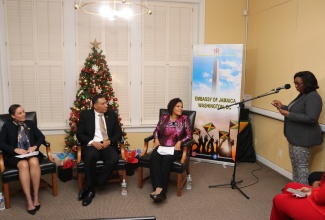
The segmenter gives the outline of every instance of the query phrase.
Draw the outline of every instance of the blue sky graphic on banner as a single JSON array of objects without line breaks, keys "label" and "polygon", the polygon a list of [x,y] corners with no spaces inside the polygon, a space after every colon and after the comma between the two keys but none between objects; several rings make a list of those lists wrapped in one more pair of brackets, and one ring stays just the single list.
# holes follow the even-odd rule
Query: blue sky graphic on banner
[{"label": "blue sky graphic on banner", "polygon": [[215,45],[195,45],[193,49],[193,74],[192,97],[192,109],[197,111],[195,126],[194,138],[198,144],[192,148],[192,157],[195,158],[205,159],[209,162],[234,163],[236,144],[237,140],[238,126],[233,126],[233,123],[238,123],[238,106],[236,105],[229,107],[226,106],[242,101],[240,100],[242,71],[243,44],[217,44]]}]

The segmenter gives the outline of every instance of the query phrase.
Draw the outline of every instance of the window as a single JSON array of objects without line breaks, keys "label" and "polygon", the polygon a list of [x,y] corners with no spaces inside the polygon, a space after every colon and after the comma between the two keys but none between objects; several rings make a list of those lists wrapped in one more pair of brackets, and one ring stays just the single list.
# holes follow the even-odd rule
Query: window
[{"label": "window", "polygon": [[[84,65],[85,60],[91,51],[92,45],[89,43],[95,40],[101,42],[100,47],[103,51],[110,72],[112,76],[112,87],[116,98],[118,98],[119,109],[119,113],[122,117],[123,123],[125,125],[130,125],[130,119],[129,113],[130,85],[129,72],[130,66],[130,43],[129,36],[130,25],[128,20],[120,19],[112,21],[103,18],[99,16],[90,15],[85,13],[79,12],[77,15],[77,45],[78,50],[77,54],[78,58],[78,70],[79,74]],[[92,11],[91,7],[96,7],[99,5],[90,5],[85,8]]]},{"label": "window", "polygon": [[182,99],[184,109],[190,109],[192,72],[192,34],[193,24],[192,20],[193,4],[185,4],[165,3],[161,4],[150,5],[151,10],[154,12],[151,16],[143,16],[142,47],[142,100],[142,124],[156,124],[158,120],[158,108],[166,108],[170,99],[178,97]]},{"label": "window", "polygon": [[38,126],[43,129],[50,128],[66,128],[64,109],[65,109],[64,90],[63,52],[62,13],[62,1],[58,0],[9,0],[5,2],[7,43],[8,57],[9,86],[10,102],[12,104],[16,103],[22,105],[26,111],[36,111],[38,118]]}]

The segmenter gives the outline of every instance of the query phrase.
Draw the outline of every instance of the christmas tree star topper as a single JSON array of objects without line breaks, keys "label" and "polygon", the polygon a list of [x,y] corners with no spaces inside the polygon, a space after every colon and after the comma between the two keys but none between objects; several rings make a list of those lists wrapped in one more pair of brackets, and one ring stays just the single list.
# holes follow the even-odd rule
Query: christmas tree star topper
[{"label": "christmas tree star topper", "polygon": [[96,37],[94,41],[95,42],[90,42],[90,44],[92,44],[95,48],[99,49],[99,47],[98,47],[100,43],[101,45],[101,42],[97,42]]}]

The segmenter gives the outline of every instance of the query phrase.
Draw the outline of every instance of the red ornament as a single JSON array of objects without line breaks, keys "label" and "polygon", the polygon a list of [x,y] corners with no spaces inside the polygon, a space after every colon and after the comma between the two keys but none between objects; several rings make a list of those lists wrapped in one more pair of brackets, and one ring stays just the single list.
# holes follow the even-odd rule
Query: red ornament
[{"label": "red ornament", "polygon": [[111,91],[113,91],[113,88],[111,87],[108,89]]},{"label": "red ornament", "polygon": [[109,81],[112,81],[112,78],[110,76]]},{"label": "red ornament", "polygon": [[109,102],[111,99],[111,97],[106,98],[108,99]]},{"label": "red ornament", "polygon": [[85,70],[85,68],[82,68],[83,73]]},{"label": "red ornament", "polygon": [[115,98],[114,97],[114,101],[117,101],[119,99]]}]

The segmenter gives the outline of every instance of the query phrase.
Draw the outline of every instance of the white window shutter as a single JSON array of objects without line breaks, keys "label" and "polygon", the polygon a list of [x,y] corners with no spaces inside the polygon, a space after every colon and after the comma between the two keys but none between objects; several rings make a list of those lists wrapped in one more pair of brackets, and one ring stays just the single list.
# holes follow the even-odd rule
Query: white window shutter
[{"label": "white window shutter", "polygon": [[60,127],[64,127],[66,118],[64,112],[65,107],[64,90],[64,83],[63,58],[63,48],[62,17],[62,2],[54,1],[51,2],[42,0],[44,1],[36,1],[35,6],[36,33],[37,43],[36,41],[37,49],[37,67],[39,101],[38,105],[40,109],[40,114],[38,114],[38,118],[42,126],[46,128]]},{"label": "white window shutter", "polygon": [[[81,70],[84,66],[85,61],[91,51],[92,46],[89,42],[93,42],[96,38],[97,42],[101,42],[101,43],[98,48],[103,48],[103,18],[78,11],[76,11],[77,19],[77,44],[78,44],[77,48],[78,72],[80,73]],[[95,6],[93,5],[88,5],[84,7],[87,10],[95,10]]]},{"label": "white window shutter", "polygon": [[[94,39],[101,43],[99,46],[99,51],[102,50],[110,72],[112,77],[112,85],[115,97],[119,99],[117,102],[119,105],[118,109],[124,125],[129,125],[131,120],[130,115],[129,102],[130,104],[130,78],[129,74],[130,70],[130,32],[129,21],[123,19],[119,19],[112,21],[101,17],[79,12],[77,13],[78,53],[78,68],[79,74],[84,65],[85,60],[91,52],[92,45],[89,43],[94,41]],[[95,10],[95,4],[87,6],[89,10]],[[117,5],[118,9],[121,7]]]},{"label": "white window shutter", "polygon": [[7,26],[7,34],[9,50],[10,60],[10,65],[18,65],[22,62],[30,62],[27,64],[33,65],[35,57],[34,56],[33,27],[33,4],[32,0],[26,1],[12,0],[6,2]]},{"label": "white window shutter", "polygon": [[41,128],[65,128],[64,103],[64,90],[63,86],[64,82],[63,71],[63,49],[62,16],[62,1],[58,0],[12,0],[6,2],[7,36],[8,46],[10,102],[21,104],[25,109],[25,111],[36,111],[38,118],[38,126]]},{"label": "white window shutter", "polygon": [[10,88],[11,100],[11,104],[19,104],[23,106],[26,112],[27,111],[36,111],[35,107],[37,102],[37,96],[35,67],[30,65],[26,66],[22,65],[13,65],[11,66],[10,67]]},{"label": "white window shutter", "polygon": [[105,53],[108,67],[112,76],[112,85],[115,96],[118,100],[119,108],[119,113],[122,119],[122,123],[129,126],[131,121],[130,116],[130,74],[130,33],[129,21],[124,19],[118,19],[113,21],[106,20],[105,25]]},{"label": "white window shutter", "polygon": [[177,97],[182,99],[184,108],[189,110],[190,106],[192,71],[192,8],[191,4],[185,4],[165,3],[162,5],[158,4],[150,5],[154,14],[150,16],[143,16],[143,46],[143,60],[142,97],[143,101],[142,108],[142,124],[156,124],[159,118],[158,112],[160,108],[165,108],[170,100]]}]

